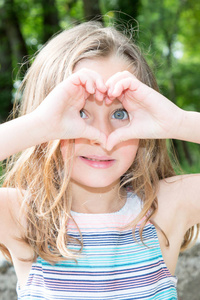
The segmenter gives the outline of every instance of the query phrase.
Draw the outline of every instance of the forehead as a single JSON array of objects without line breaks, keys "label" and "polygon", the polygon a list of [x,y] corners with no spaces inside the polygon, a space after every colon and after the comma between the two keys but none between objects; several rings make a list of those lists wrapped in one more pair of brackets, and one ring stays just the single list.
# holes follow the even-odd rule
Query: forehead
[{"label": "forehead", "polygon": [[108,80],[111,76],[118,72],[121,72],[126,70],[131,71],[130,64],[131,63],[122,58],[113,55],[108,57],[103,57],[91,59],[83,59],[77,63],[74,69],[74,73],[75,72],[83,68],[91,69],[101,75],[104,80],[104,81]]}]

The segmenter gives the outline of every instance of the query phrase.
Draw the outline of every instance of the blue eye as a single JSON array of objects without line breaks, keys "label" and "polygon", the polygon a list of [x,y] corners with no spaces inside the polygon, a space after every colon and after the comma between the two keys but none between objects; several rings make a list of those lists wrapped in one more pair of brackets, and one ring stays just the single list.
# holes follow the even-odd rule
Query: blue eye
[{"label": "blue eye", "polygon": [[120,120],[124,120],[129,119],[129,117],[127,111],[124,109],[119,109],[117,110],[113,113],[112,118]]},{"label": "blue eye", "polygon": [[87,116],[84,111],[83,108],[80,112],[80,117],[84,119],[88,117]]}]

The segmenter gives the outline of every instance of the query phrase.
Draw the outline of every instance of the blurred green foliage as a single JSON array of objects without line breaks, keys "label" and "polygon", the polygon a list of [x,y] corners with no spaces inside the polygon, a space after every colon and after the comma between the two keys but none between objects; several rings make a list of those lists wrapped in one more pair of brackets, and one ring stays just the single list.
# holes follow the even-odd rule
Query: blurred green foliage
[{"label": "blurred green foliage", "polygon": [[[200,2],[195,0],[108,0],[0,0],[0,39],[1,43],[0,52],[0,121],[5,120],[11,108],[16,87],[20,81],[14,82],[21,62],[31,58],[38,49],[57,31],[93,18],[98,13],[103,14],[103,21],[106,25],[114,24],[121,29],[127,28],[141,48],[148,62],[153,69],[159,84],[161,92],[183,109],[200,111],[200,86],[199,82],[200,58],[199,52],[200,46]],[[194,144],[175,141],[176,152],[183,168],[187,172],[200,172],[200,146]],[[26,70],[25,67],[17,80],[21,80]]]}]

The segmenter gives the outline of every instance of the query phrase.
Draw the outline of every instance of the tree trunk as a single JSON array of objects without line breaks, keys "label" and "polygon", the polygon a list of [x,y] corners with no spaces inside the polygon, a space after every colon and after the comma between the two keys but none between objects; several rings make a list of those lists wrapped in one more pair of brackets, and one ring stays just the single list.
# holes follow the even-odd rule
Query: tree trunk
[{"label": "tree trunk", "polygon": [[[6,0],[0,10],[0,38],[1,42],[0,53],[0,82],[1,88],[0,97],[1,101],[0,106],[1,110],[0,112],[2,120],[5,120],[9,114],[12,108],[12,97],[13,81],[12,83],[13,75],[13,68],[16,74],[19,68],[17,64],[22,63],[24,59],[28,54],[25,42],[20,29],[19,23],[15,9],[15,4],[13,0]],[[22,78],[28,66],[24,66],[20,68]]]},{"label": "tree trunk", "polygon": [[140,0],[118,0],[118,7],[119,9],[122,13],[119,15],[120,19],[128,22],[129,21],[132,19],[137,20],[138,14],[139,14],[139,10],[141,5]]},{"label": "tree trunk", "polygon": [[[6,29],[6,33],[8,37],[13,57],[16,61],[16,63],[20,63],[22,62],[24,58],[28,56],[28,53],[25,41],[22,35],[17,15],[15,11],[15,5],[13,0],[6,0],[4,6],[4,14],[3,19],[6,25],[5,27]],[[23,72],[24,74],[25,70],[24,68]]]},{"label": "tree trunk", "polygon": [[189,150],[188,143],[184,141],[180,141],[182,142],[182,145],[185,157],[189,165],[191,166],[193,165],[193,161],[192,156]]},{"label": "tree trunk", "polygon": [[83,0],[84,12],[85,19],[88,21],[93,20],[97,20],[101,22],[103,22],[100,8],[99,4],[99,0]]},{"label": "tree trunk", "polygon": [[58,13],[56,5],[55,0],[42,0],[41,2],[43,10],[43,43],[45,43],[48,39],[52,37],[52,35],[59,31],[60,29],[59,22]]},{"label": "tree trunk", "polygon": [[[173,61],[172,63],[173,58],[172,47],[174,43],[174,39],[176,34],[177,34],[178,30],[177,20],[178,20],[182,10],[182,6],[181,5],[183,1],[180,1],[180,4],[175,15],[173,16],[172,17],[171,27],[164,27],[166,26],[164,21],[165,17],[164,14],[164,8],[161,4],[161,14],[162,18],[160,23],[162,27],[164,36],[165,38],[168,49],[168,53],[166,58],[167,62],[167,66],[170,73],[169,74],[169,96],[170,100],[176,103],[176,90],[174,78],[172,71],[171,72],[172,68]],[[191,154],[189,150],[188,145],[185,141],[178,141],[178,142],[174,144],[176,148],[177,147],[177,143],[180,143],[180,145],[184,154],[185,158],[190,166],[191,165],[193,164],[193,160]],[[178,147],[177,149],[175,150],[180,151]]]},{"label": "tree trunk", "polygon": [[0,10],[0,39],[1,43],[0,52],[0,123],[6,120],[7,117],[12,108],[12,75],[12,55],[10,45],[6,35],[6,28],[5,28],[7,24],[4,22],[2,22],[3,18],[4,12],[1,8]]}]

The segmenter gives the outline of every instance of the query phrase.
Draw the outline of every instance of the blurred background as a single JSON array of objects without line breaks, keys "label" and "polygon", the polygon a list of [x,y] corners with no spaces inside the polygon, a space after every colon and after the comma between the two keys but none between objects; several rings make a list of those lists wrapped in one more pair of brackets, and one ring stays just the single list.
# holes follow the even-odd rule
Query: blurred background
[{"label": "blurred background", "polygon": [[[19,86],[35,52],[39,50],[41,46],[47,42],[50,37],[59,31],[73,25],[89,20],[98,20],[106,25],[113,24],[119,29],[127,28],[132,32],[133,38],[140,47],[156,76],[161,92],[180,107],[187,110],[200,111],[200,12],[200,1],[191,0],[85,0],[0,0],[0,123],[6,121],[11,111],[16,91]],[[199,287],[200,281],[199,248],[185,255],[179,265],[185,265],[178,270],[183,284],[183,289],[180,285],[180,299],[200,300],[200,290],[188,288],[196,280],[195,288]],[[173,144],[179,161],[184,172],[196,173],[200,171],[200,146],[192,143],[174,140]],[[12,275],[6,271],[11,270],[10,266],[0,273],[0,299],[15,300],[16,294],[5,294],[10,287]],[[189,257],[188,264],[183,262]],[[4,281],[3,273],[8,276]],[[1,266],[6,266],[4,261]],[[193,259],[193,266],[191,264],[191,259]],[[194,260],[195,256],[199,260]]]},{"label": "blurred background", "polygon": [[[183,109],[200,111],[200,71],[200,57],[199,53],[200,45],[200,1],[191,0],[88,0],[0,0],[0,123],[6,120],[12,108],[15,93],[29,65],[23,65],[56,32],[72,25],[96,18],[106,25],[114,23],[118,29],[130,28],[133,38],[141,48],[147,60],[155,73],[161,92]],[[177,156],[184,171],[196,173],[200,170],[200,146],[180,141],[174,141]]]}]

